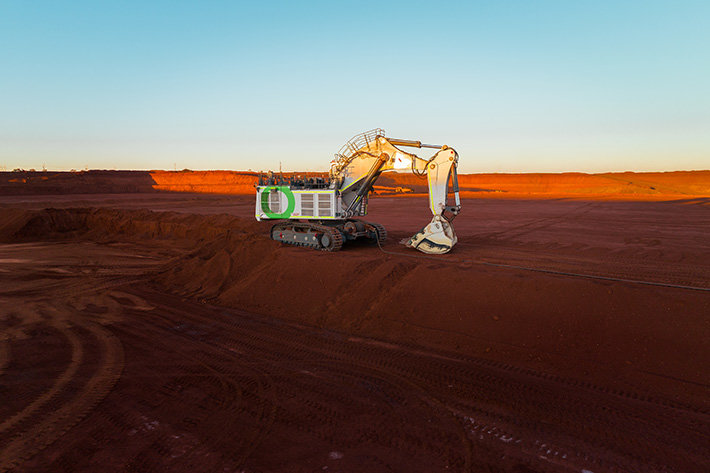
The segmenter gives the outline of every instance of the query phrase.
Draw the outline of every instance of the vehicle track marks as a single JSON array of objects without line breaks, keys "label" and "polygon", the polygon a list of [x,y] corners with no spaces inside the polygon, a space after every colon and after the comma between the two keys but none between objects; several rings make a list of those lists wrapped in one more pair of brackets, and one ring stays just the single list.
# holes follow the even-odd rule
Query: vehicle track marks
[{"label": "vehicle track marks", "polygon": [[61,392],[70,380],[74,379],[79,367],[83,360],[84,354],[84,348],[78,336],[70,329],[61,324],[55,322],[51,325],[60,332],[71,346],[71,362],[67,368],[56,380],[49,390],[48,390],[33,401],[21,411],[10,417],[0,424],[0,433],[12,428],[15,424],[19,423],[31,416],[53,398]]},{"label": "vehicle track marks", "polygon": [[72,363],[51,389],[18,415],[13,417],[4,429],[34,415],[38,420],[8,441],[0,453],[0,471],[7,471],[33,456],[56,440],[79,421],[108,394],[119,378],[123,367],[123,350],[120,341],[105,328],[97,324],[86,322],[79,322],[80,327],[89,332],[101,348],[100,363],[94,370],[93,374],[83,385],[80,391],[72,397],[70,392],[63,394],[71,396],[68,401],[51,405],[52,409],[41,410],[49,400],[58,395],[66,384],[73,380],[85,358],[81,339],[69,330],[65,332],[73,347]]},{"label": "vehicle track marks", "polygon": [[[462,448],[457,450],[461,460],[450,462],[463,470],[479,468],[483,457],[493,466],[497,455],[504,455],[521,465],[545,471],[548,463],[560,468],[588,466],[590,470],[613,471],[637,470],[646,467],[659,472],[667,470],[661,459],[665,453],[683,451],[688,463],[697,465],[701,461],[699,440],[707,430],[707,417],[702,406],[696,406],[497,362],[449,353],[429,352],[419,348],[342,335],[203,305],[196,310],[180,309],[178,318],[188,320],[192,327],[209,327],[210,331],[200,334],[200,342],[214,350],[217,370],[229,373],[229,357],[238,358],[241,366],[257,367],[267,374],[280,397],[289,395],[297,386],[274,381],[290,373],[297,376],[298,368],[317,381],[320,377],[358,388],[357,380],[372,386],[382,386],[392,396],[426,403],[439,420],[457,424]],[[321,427],[309,433],[328,442],[333,438],[332,426],[342,421],[336,410],[312,398],[317,393],[300,395],[297,391],[292,402],[302,402]],[[379,432],[389,439],[398,437],[399,422],[388,414],[390,426]],[[402,443],[386,441],[388,448],[404,448]],[[282,421],[292,426],[299,418],[291,416]],[[646,433],[644,437],[634,435],[637,428]],[[429,451],[435,443],[419,448]],[[322,390],[331,389],[324,380]],[[372,395],[381,396],[379,388]]]},{"label": "vehicle track marks", "polygon": [[11,361],[11,346],[10,348],[11,340],[9,337],[0,338],[0,376],[2,376],[7,368]]}]

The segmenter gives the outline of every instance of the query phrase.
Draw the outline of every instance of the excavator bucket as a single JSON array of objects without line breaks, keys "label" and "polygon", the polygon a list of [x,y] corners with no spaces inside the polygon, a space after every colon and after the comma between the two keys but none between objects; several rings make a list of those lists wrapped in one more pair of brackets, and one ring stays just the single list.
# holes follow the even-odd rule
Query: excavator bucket
[{"label": "excavator bucket", "polygon": [[416,234],[409,239],[405,245],[411,247],[428,254],[443,254],[449,252],[457,242],[457,238],[455,234],[451,223],[439,215],[436,215],[429,224]]}]

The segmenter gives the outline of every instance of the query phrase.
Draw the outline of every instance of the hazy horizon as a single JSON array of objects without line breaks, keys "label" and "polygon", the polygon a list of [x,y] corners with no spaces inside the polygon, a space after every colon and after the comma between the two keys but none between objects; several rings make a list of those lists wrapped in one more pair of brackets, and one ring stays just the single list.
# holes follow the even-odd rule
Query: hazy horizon
[{"label": "hazy horizon", "polygon": [[[175,166],[171,168],[129,168],[107,167],[56,168],[28,167],[24,168],[20,167],[10,167],[0,164],[0,172],[72,172],[105,171],[150,172],[156,171],[175,172],[264,172],[272,171],[278,173],[278,168],[242,169],[198,168],[180,168]],[[649,170],[645,169],[635,170],[591,171],[580,171],[574,170],[556,171],[467,171],[461,167],[458,174],[563,174],[578,173],[582,174],[639,173],[710,172],[710,167],[705,168],[661,170]],[[326,165],[321,169],[311,169],[289,168],[282,166],[282,172],[304,172],[327,173],[329,169]],[[400,171],[392,170],[387,173],[396,173]],[[403,175],[409,171],[401,171]]]},{"label": "hazy horizon", "polygon": [[[41,2],[0,4],[0,49],[4,65],[0,80],[0,168],[97,169],[276,170],[327,171],[332,156],[352,135],[381,126],[389,136],[448,145],[460,152],[460,173],[651,172],[707,169],[710,158],[710,95],[708,91],[710,30],[706,27],[710,4],[698,1],[546,2],[440,2],[328,2],[247,4],[240,2]],[[421,157],[433,150],[416,151]]]}]

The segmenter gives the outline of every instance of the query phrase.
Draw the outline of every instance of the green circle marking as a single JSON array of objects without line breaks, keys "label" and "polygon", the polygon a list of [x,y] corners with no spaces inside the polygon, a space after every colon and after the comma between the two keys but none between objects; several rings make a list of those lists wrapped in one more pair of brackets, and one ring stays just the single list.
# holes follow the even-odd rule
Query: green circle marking
[{"label": "green circle marking", "polygon": [[[269,218],[276,219],[289,218],[292,214],[295,208],[295,198],[292,192],[288,186],[269,186],[262,191],[261,198],[261,208],[264,214]],[[283,192],[286,196],[288,201],[287,209],[281,213],[276,213],[272,212],[269,206],[269,194],[273,191]]]}]

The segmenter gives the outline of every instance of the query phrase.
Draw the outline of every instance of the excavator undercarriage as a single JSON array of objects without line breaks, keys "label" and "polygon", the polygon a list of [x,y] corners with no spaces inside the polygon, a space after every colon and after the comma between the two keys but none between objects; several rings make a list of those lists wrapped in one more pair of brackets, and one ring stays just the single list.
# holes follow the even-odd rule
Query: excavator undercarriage
[{"label": "excavator undercarriage", "polygon": [[381,224],[366,222],[355,219],[350,219],[344,222],[308,222],[284,221],[274,224],[271,230],[271,239],[295,246],[302,246],[325,251],[339,251],[346,240],[364,239],[374,242],[384,242],[387,238],[386,229]]},{"label": "excavator undercarriage", "polygon": [[[396,139],[385,137],[384,130],[376,129],[356,136],[344,145],[331,163],[329,177],[302,178],[294,176],[287,178],[271,173],[267,176],[260,176],[257,187],[256,220],[279,220],[271,229],[271,238],[284,243],[328,251],[338,251],[346,241],[360,239],[383,243],[388,235],[383,225],[354,218],[367,215],[368,196],[379,176],[386,171],[409,171],[428,181],[430,208],[434,216],[431,222],[406,242],[406,246],[431,254],[444,254],[458,242],[451,223],[461,209],[457,176],[458,155],[454,149],[444,146],[423,144],[418,141]],[[431,158],[425,159],[404,151],[400,147],[434,148],[438,150]],[[447,203],[449,180],[456,200],[454,206]]]}]

